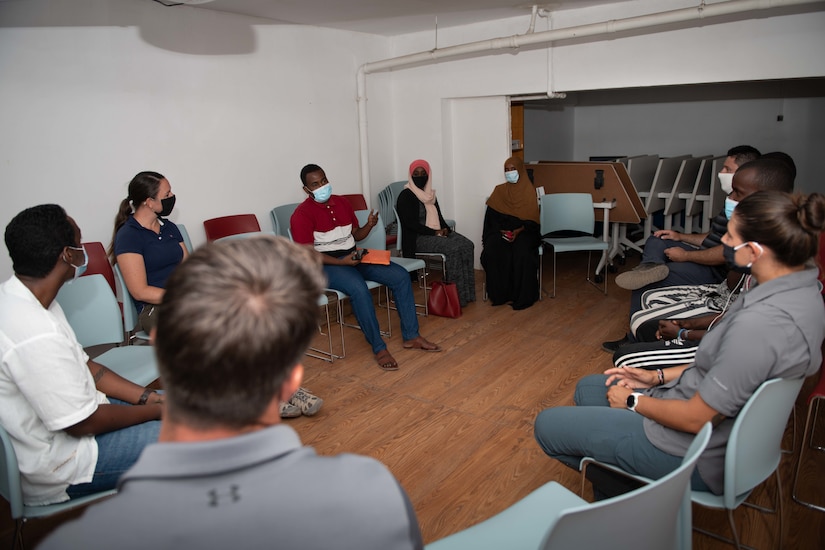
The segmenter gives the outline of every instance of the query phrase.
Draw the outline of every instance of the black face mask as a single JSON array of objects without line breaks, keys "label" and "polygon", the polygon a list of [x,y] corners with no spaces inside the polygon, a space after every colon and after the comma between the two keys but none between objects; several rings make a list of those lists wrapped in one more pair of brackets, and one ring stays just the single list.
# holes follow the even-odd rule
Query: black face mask
[{"label": "black face mask", "polygon": [[730,246],[723,243],[723,256],[729,269],[739,273],[747,274],[751,274],[751,268],[748,266],[743,266],[735,263],[735,252],[734,248]]},{"label": "black face mask", "polygon": [[171,195],[173,196],[162,199],[161,200],[162,209],[158,216],[166,217],[170,215],[174,207],[176,200],[176,195]]},{"label": "black face mask", "polygon": [[412,180],[415,185],[420,189],[424,188],[430,176],[426,175],[422,175],[424,176],[412,176]]}]

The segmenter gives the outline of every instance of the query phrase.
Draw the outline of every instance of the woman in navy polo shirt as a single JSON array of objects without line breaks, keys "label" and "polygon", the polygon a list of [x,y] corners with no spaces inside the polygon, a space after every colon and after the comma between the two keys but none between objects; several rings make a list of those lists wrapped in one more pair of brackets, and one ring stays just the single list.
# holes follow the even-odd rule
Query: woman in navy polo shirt
[{"label": "woman in navy polo shirt", "polygon": [[136,305],[139,316],[138,328],[147,332],[155,325],[154,310],[156,305],[161,303],[167,279],[174,269],[188,254],[178,227],[166,218],[172,211],[176,200],[169,182],[162,174],[146,171],[137,174],[128,185],[128,197],[122,201],[115,219],[113,237],[109,251],[114,263],[118,264],[129,292]]}]

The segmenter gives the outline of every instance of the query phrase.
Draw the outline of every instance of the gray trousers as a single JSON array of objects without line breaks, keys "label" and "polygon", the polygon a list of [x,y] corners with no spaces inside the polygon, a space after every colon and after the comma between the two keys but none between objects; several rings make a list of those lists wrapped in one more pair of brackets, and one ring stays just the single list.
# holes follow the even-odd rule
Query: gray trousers
[{"label": "gray trousers", "polygon": [[[592,375],[582,378],[577,385],[574,399],[576,407],[557,407],[544,410],[537,417],[534,427],[534,434],[537,441],[546,454],[577,470],[581,459],[586,456],[619,467],[627,472],[656,480],[673,471],[681,464],[682,458],[661,451],[647,439],[643,426],[643,416],[630,410],[610,408],[606,397],[605,375]],[[693,490],[710,491],[699,476],[698,471],[694,471],[691,482]]]}]

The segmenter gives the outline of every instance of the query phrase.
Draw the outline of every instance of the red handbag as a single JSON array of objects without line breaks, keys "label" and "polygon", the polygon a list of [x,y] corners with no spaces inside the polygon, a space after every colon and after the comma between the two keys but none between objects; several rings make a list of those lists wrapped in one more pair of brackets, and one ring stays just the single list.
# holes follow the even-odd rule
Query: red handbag
[{"label": "red handbag", "polygon": [[434,281],[432,285],[428,298],[428,312],[435,315],[451,318],[457,318],[461,316],[461,308],[456,283],[450,282]]}]

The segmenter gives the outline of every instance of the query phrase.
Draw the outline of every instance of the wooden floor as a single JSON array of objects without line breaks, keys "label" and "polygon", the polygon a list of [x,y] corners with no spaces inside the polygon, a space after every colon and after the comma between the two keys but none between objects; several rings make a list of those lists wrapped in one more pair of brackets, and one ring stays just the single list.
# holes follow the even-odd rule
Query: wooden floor
[{"label": "wooden floor", "polygon": [[[349,452],[372,456],[386,464],[408,492],[418,516],[425,542],[434,541],[496,514],[547,481],[555,480],[577,493],[580,485],[579,474],[544,455],[533,438],[533,420],[543,408],[571,404],[574,385],[581,376],[609,368],[611,356],[600,349],[601,341],[621,338],[626,329],[629,292],[616,287],[611,274],[608,297],[584,281],[586,255],[560,255],[557,298],[546,297],[528,310],[514,311],[508,306],[493,307],[481,300],[482,272],[477,272],[478,302],[468,305],[460,319],[421,318],[421,334],[445,348],[440,354],[403,350],[397,315],[393,314],[393,334],[387,343],[401,366],[398,372],[383,372],[378,368],[360,331],[345,328],[347,357],[332,364],[307,357],[305,385],[326,401],[318,415],[288,420],[305,442],[322,454]],[[781,466],[785,507],[784,548],[812,549],[825,547],[825,514],[807,509],[791,501],[789,488],[798,453],[805,415],[804,398],[811,386],[809,381],[798,404],[796,453],[784,457]],[[757,512],[740,508],[735,515],[743,542],[760,549],[777,548],[775,517],[764,518]],[[825,453],[809,463],[805,483],[806,496],[825,502],[822,479]],[[694,507],[694,524],[727,535],[726,513]],[[724,544],[694,533],[695,549],[730,548]],[[28,524],[26,538],[35,542],[51,525]],[[552,285],[551,260],[546,257],[545,289]],[[755,492],[756,500],[773,494],[774,484]],[[628,269],[639,260],[631,258],[620,270]],[[790,428],[786,446],[791,446]]]}]

